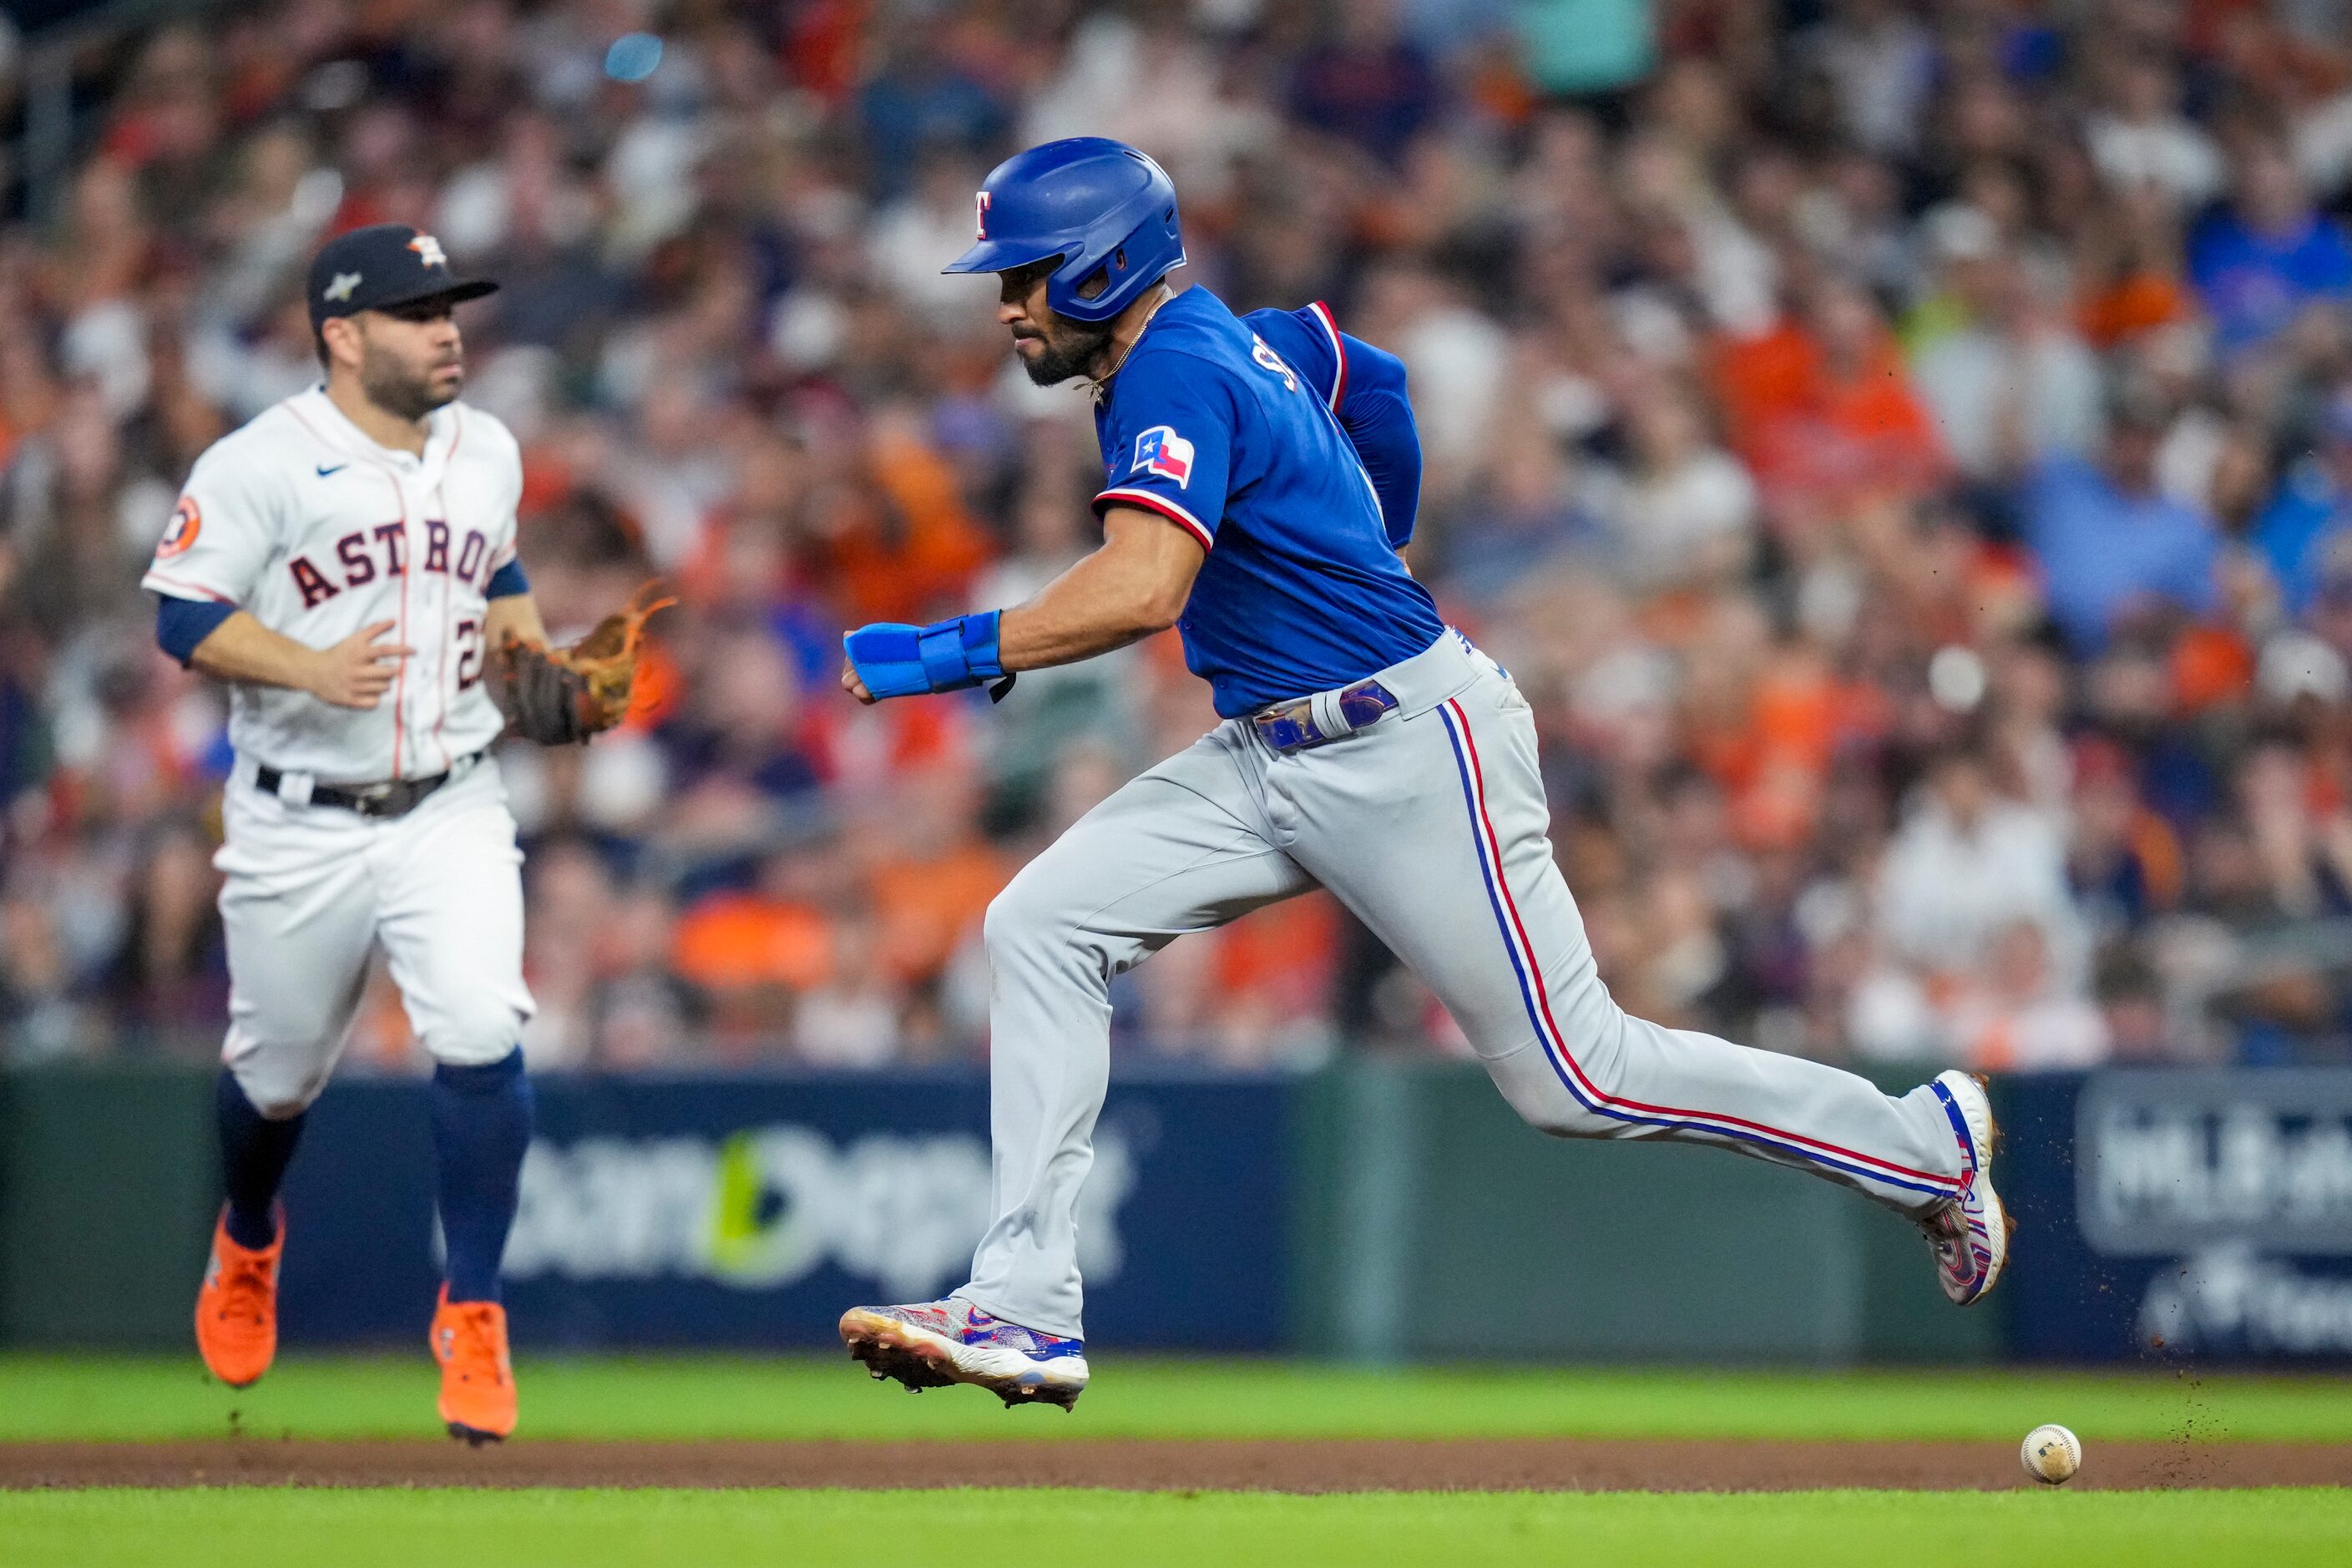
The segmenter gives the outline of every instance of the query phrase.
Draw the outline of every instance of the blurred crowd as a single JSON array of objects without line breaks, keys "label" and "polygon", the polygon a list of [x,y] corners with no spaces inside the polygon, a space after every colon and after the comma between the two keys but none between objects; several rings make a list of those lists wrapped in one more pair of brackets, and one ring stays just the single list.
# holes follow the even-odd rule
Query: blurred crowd
[{"label": "blurred crowd", "polygon": [[[1329,300],[1345,329],[1404,356],[1428,460],[1412,563],[1453,621],[1511,668],[1539,715],[1559,854],[1614,994],[1642,1015],[1826,1059],[2032,1068],[2152,1060],[2322,1061],[2352,1058],[2352,6],[2344,0],[283,0],[216,5],[94,46],[76,59],[77,156],[54,211],[15,183],[0,240],[0,1018],[11,1057],[212,1048],[226,992],[210,864],[225,755],[222,694],[156,652],[139,574],[198,450],[316,374],[298,271],[323,235],[386,218],[415,223],[505,291],[465,311],[472,398],[512,425],[527,454],[521,550],[551,626],[576,634],[654,574],[677,587],[630,724],[586,750],[501,752],[527,842],[533,1060],[624,1067],[941,1060],[985,1050],[981,911],[1023,858],[1105,795],[1213,721],[1170,639],[1023,681],[1011,697],[853,706],[834,686],[843,627],[1016,602],[1089,548],[1099,468],[1083,389],[1034,389],[1012,367],[987,279],[944,278],[989,165],[1034,140],[1104,132],[1152,151],[1179,183],[1193,281],[1244,309]],[[1120,1046],[1246,1065],[1312,1060],[1342,1041],[1399,1051],[1461,1048],[1444,1011],[1346,914],[1319,895],[1176,945],[1120,982]],[[411,1051],[395,995],[375,984],[353,1049],[385,1065]]]}]

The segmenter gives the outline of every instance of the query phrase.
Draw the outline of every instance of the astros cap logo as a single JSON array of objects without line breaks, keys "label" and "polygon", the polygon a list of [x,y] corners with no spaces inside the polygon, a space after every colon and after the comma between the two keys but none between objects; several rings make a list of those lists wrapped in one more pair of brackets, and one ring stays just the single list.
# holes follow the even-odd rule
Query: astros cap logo
[{"label": "astros cap logo", "polygon": [[448,262],[446,253],[436,237],[425,234],[419,234],[408,242],[407,247],[418,254],[424,265],[428,268],[446,268]]}]

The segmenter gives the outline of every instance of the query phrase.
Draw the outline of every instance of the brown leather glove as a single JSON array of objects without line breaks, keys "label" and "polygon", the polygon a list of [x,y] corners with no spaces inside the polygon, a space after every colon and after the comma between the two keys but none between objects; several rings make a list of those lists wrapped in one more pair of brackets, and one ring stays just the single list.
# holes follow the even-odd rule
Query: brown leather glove
[{"label": "brown leather glove", "polygon": [[660,588],[657,581],[645,584],[621,611],[612,614],[572,647],[552,650],[507,636],[490,654],[486,673],[490,693],[512,731],[544,745],[581,743],[621,722],[629,707],[645,623],[654,613],[677,602],[671,597],[651,597]]}]

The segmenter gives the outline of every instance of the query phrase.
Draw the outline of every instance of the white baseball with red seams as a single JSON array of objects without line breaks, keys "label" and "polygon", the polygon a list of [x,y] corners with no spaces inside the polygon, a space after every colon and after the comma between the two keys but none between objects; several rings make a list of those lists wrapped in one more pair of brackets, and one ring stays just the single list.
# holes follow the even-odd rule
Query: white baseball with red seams
[{"label": "white baseball with red seams", "polygon": [[2028,1434],[2021,1447],[2021,1460],[2030,1477],[2045,1484],[2059,1485],[2070,1480],[2080,1469],[2083,1458],[2082,1445],[2074,1434],[2063,1425],[2048,1424],[2037,1427]]},{"label": "white baseball with red seams", "polygon": [[1553,857],[1531,710],[1509,676],[1451,631],[1425,651],[1378,674],[1397,708],[1339,741],[1284,755],[1268,748],[1249,718],[1234,718],[1109,797],[1030,864],[991,908],[985,929],[992,970],[993,1215],[961,1297],[1008,1321],[1058,1336],[1083,1333],[1073,1210],[1108,1080],[1110,978],[1174,940],[1318,886],[1330,889],[1439,995],[1513,1107],[1537,1128],[1562,1136],[1666,1139],[1712,1143],[1826,1176],[1916,1219],[1951,1208],[1966,1185],[1970,1157],[1933,1086],[1895,1098],[1838,1068],[1632,1018],[1601,984],[1578,910]]},{"label": "white baseball with red seams", "polygon": [[[316,649],[329,647],[377,622],[394,623],[383,643],[413,647],[388,694],[372,710],[334,706],[303,690],[242,683],[232,686],[229,737],[237,758],[225,793],[222,910],[233,986],[225,1058],[257,1107],[281,1115],[314,1099],[342,1047],[371,946],[382,941],[418,1037],[436,1059],[461,1065],[494,1062],[509,1053],[533,1005],[521,978],[522,904],[514,825],[494,763],[479,756],[505,726],[481,679],[490,578],[514,558],[521,474],[518,444],[496,417],[457,402],[430,414],[423,455],[386,448],[364,435],[316,387],[275,405],[199,457],[142,585],[163,595],[236,605],[271,630]],[[404,816],[379,819],[310,802],[312,789],[444,775],[448,783]],[[263,767],[284,776],[275,795],[256,787]]]}]

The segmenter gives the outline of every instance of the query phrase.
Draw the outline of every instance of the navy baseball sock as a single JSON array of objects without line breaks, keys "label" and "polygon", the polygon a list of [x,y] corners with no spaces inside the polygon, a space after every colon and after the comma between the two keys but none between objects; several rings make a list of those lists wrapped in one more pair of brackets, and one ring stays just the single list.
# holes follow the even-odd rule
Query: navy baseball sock
[{"label": "navy baseball sock", "polygon": [[277,1237],[277,1225],[272,1207],[299,1141],[306,1113],[275,1121],[264,1117],[245,1093],[233,1073],[224,1070],[216,1086],[215,1109],[227,1204],[226,1227],[232,1241],[254,1250],[268,1247]]},{"label": "navy baseball sock", "polygon": [[484,1066],[437,1066],[431,1089],[431,1121],[437,1158],[440,1214],[446,1250],[447,1295],[451,1301],[498,1301],[500,1259],[518,1205],[519,1175],[533,1124],[533,1099],[520,1047],[500,1061]]}]

